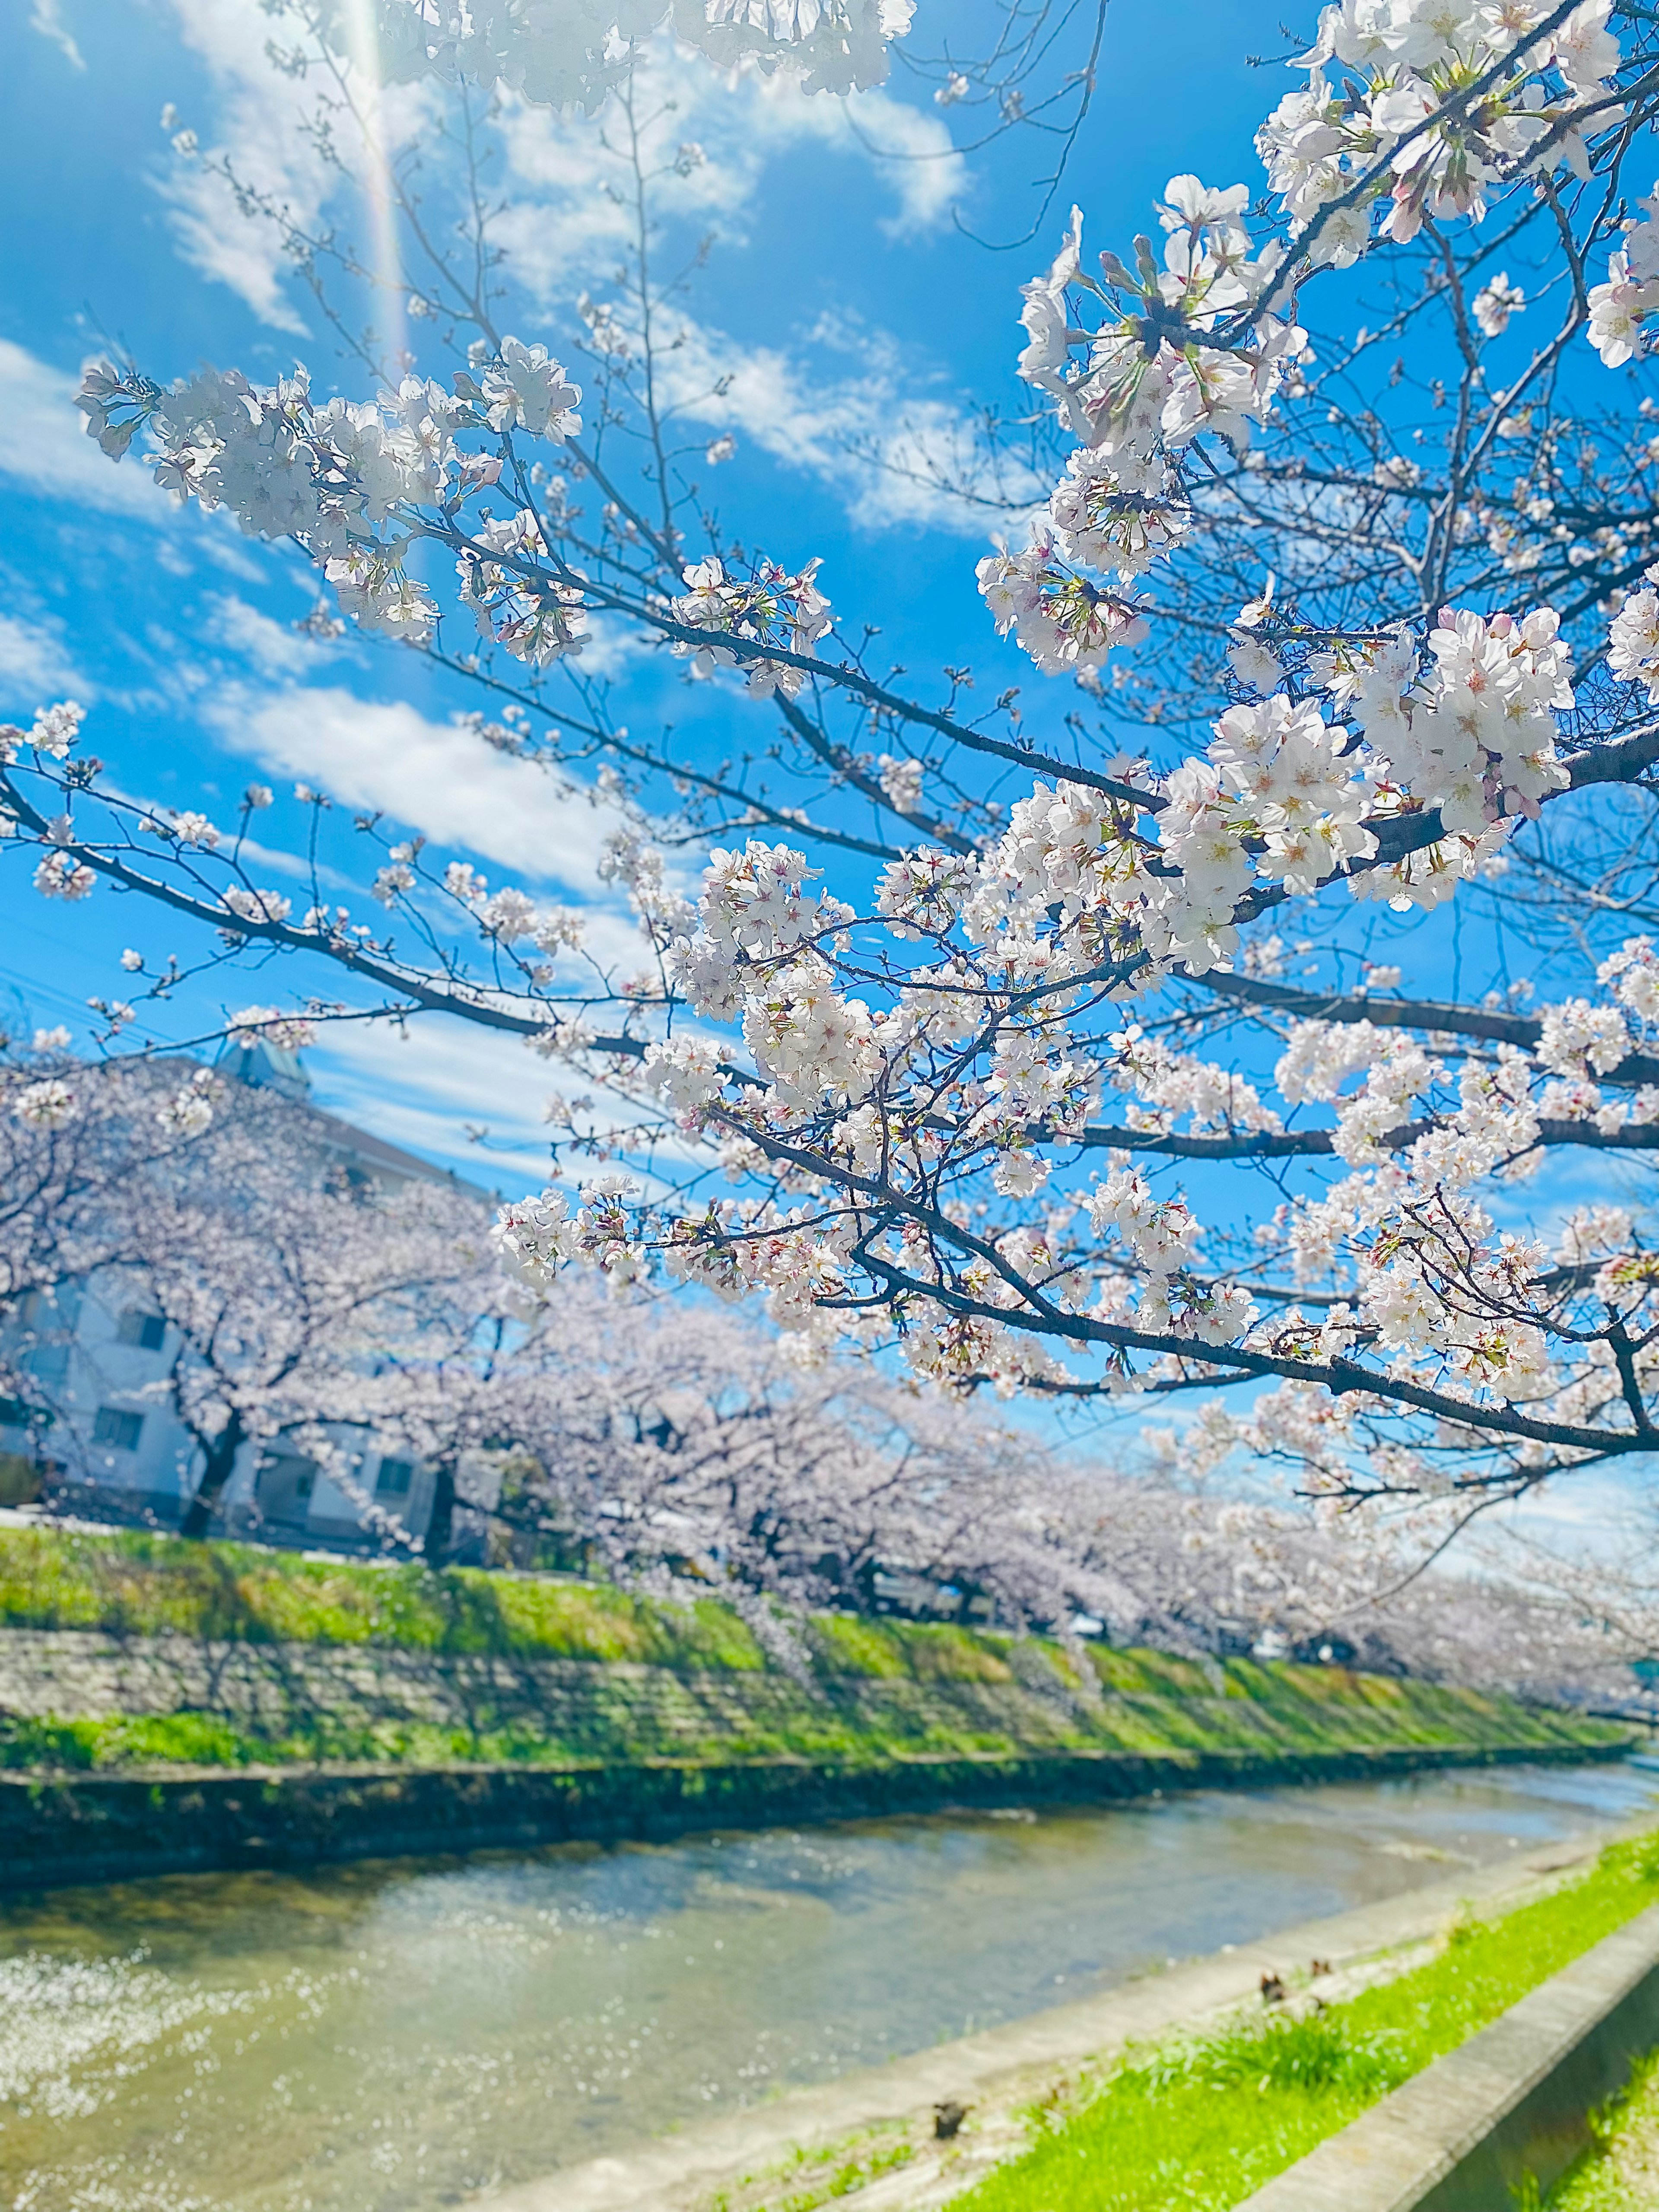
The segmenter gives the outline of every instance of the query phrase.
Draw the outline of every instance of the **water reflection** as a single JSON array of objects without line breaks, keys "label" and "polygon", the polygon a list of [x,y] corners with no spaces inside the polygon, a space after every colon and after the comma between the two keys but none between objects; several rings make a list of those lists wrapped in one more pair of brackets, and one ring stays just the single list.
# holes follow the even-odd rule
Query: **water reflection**
[{"label": "water reflection", "polygon": [[627,1846],[269,1874],[179,1876],[15,1902],[0,1915],[0,2199],[18,2212],[429,2212],[474,2190],[610,2150],[684,2119],[1104,1988],[1139,1969],[1408,1888],[1534,1843],[1620,1821],[1659,1804],[1659,1766],[1637,1760],[1616,1767],[1527,1768],[1299,1790],[1191,1796],[1118,1809],[965,1814]]}]

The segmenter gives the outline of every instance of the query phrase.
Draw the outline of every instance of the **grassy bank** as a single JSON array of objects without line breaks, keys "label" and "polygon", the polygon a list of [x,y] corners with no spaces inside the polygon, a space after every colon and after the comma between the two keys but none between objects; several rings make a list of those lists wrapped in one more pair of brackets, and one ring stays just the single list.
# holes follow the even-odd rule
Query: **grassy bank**
[{"label": "grassy bank", "polygon": [[[803,1668],[779,1667],[733,1609],[708,1596],[660,1603],[580,1580],[317,1561],[243,1545],[0,1529],[0,1766],[89,1769],[185,1764],[495,1761],[546,1765],[641,1759],[802,1759],[858,1765],[916,1757],[997,1759],[1070,1752],[1290,1756],[1370,1751],[1594,1753],[1625,1740],[1619,1727],[1479,1693],[1321,1667],[1190,1661],[1151,1651],[1069,1646],[971,1628],[817,1615],[800,1626]],[[76,1632],[100,1632],[120,1652],[93,1667],[74,1650]]]},{"label": "grassy bank", "polygon": [[[1436,1958],[1322,2011],[1247,2021],[1212,2035],[1170,2042],[1142,2052],[1033,2118],[1032,2148],[951,2203],[957,2212],[1225,2212],[1426,2065],[1466,2040],[1552,1975],[1659,1898],[1659,1838],[1610,1846],[1589,1874],[1550,1895],[1489,1922],[1460,1922]],[[1627,2200],[1568,2195],[1560,2200],[1579,2212]]]},{"label": "grassy bank", "polygon": [[730,1608],[707,1599],[670,1607],[639,1601],[607,1586],[462,1568],[435,1574],[417,1565],[386,1566],[317,1560],[234,1542],[188,1543],[140,1533],[90,1536],[41,1529],[0,1529],[0,1628],[94,1629],[132,1636],[180,1635],[204,1641],[383,1646],[435,1652],[628,1661],[679,1668],[760,1669],[767,1663],[757,1640]]}]

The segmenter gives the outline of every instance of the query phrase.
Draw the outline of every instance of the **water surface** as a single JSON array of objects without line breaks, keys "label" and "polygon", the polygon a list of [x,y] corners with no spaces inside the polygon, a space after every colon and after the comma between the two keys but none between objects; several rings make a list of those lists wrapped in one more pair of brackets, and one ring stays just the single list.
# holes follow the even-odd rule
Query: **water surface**
[{"label": "water surface", "polygon": [[0,1905],[0,2205],[11,2212],[436,2212],[477,2190],[619,2148],[685,2120],[1105,1989],[1138,1972],[1432,1881],[1523,1847],[1659,1811],[1659,1765],[1638,1759],[1611,1766],[1517,1768],[1254,1793],[1201,1793],[1127,1807],[945,1814],[634,1844],[274,1872],[179,1876],[61,1893]]}]

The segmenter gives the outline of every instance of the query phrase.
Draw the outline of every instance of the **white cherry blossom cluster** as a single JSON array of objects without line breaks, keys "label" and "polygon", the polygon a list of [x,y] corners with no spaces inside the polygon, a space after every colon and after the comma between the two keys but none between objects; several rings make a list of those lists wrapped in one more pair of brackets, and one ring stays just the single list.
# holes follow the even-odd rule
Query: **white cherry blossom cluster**
[{"label": "white cherry blossom cluster", "polygon": [[274,1006],[252,1005],[230,1014],[226,1024],[227,1036],[234,1041],[260,1039],[282,1051],[296,1052],[314,1045],[317,1035],[315,1023],[305,1018],[289,1014]]},{"label": "white cherry blossom cluster", "polygon": [[567,1194],[556,1188],[501,1208],[491,1233],[503,1269],[532,1301],[545,1297],[563,1266],[576,1260],[597,1269],[618,1295],[645,1272],[644,1249],[631,1237],[624,1202],[637,1193],[627,1176],[603,1176],[583,1188],[580,1204],[573,1211]]},{"label": "white cherry blossom cluster", "polygon": [[1074,672],[1100,666],[1114,650],[1141,642],[1149,633],[1146,621],[1121,595],[1094,585],[1057,561],[1055,537],[1040,529],[1027,547],[1016,554],[1002,549],[977,563],[978,585],[1000,635],[1012,633],[1043,673]]},{"label": "white cherry blossom cluster", "polygon": [[[1133,271],[1112,253],[1101,255],[1101,277],[1083,270],[1081,210],[1075,208],[1060,253],[1045,276],[1025,284],[1021,319],[1028,337],[1017,368],[1021,379],[1053,397],[1060,419],[1085,448],[1111,462],[1123,476],[1126,495],[1154,504],[1167,484],[1158,458],[1210,429],[1242,448],[1267,416],[1287,362],[1305,343],[1301,332],[1279,316],[1263,314],[1240,349],[1206,343],[1226,320],[1248,312],[1276,271],[1283,255],[1273,240],[1255,257],[1241,220],[1250,196],[1243,185],[1219,191],[1187,174],[1170,179],[1158,212],[1165,239],[1161,266],[1144,241]],[[1093,331],[1078,329],[1067,297],[1075,291],[1093,300],[1100,319]]]},{"label": "white cherry blossom cluster", "polygon": [[[1555,715],[1572,706],[1567,652],[1553,611],[1486,617],[1449,610],[1429,638],[1430,672],[1417,682],[1418,648],[1403,630],[1370,645],[1315,654],[1310,673],[1362,730],[1325,720],[1317,700],[1274,696],[1224,713],[1202,757],[1186,761],[1147,796],[1151,823],[1143,828],[1131,806],[1080,785],[1042,786],[1012,809],[1008,833],[975,871],[924,853],[889,867],[882,889],[883,911],[939,925],[953,906],[973,942],[1044,934],[1043,913],[1057,902],[1068,921],[1088,923],[1097,944],[1198,973],[1236,954],[1237,908],[1254,886],[1270,882],[1301,896],[1343,875],[1357,896],[1431,907],[1491,859],[1511,825],[1569,780],[1557,750]],[[1383,823],[1431,807],[1439,808],[1443,836],[1401,860],[1373,866]]]},{"label": "white cherry blossom cluster", "polygon": [[[668,22],[678,39],[724,70],[744,64],[796,77],[806,92],[842,93],[877,86],[887,80],[890,42],[908,31],[915,0],[540,0],[534,9],[505,0],[370,0],[368,18],[383,81],[397,84],[430,76],[508,87],[531,103],[593,111],[629,76],[639,44]],[[365,27],[363,7],[343,0],[327,0],[320,18],[328,41],[349,58],[360,51]]]},{"label": "white cherry blossom cluster", "polygon": [[801,964],[804,957],[841,937],[854,917],[854,908],[811,887],[817,875],[797,850],[751,839],[741,850],[716,848],[711,854],[694,928],[674,948],[672,963],[677,980],[699,1016],[730,1021],[745,1008],[744,971],[753,967],[755,981],[763,988],[773,962]]},{"label": "white cherry blossom cluster", "polygon": [[27,731],[15,724],[0,725],[0,765],[8,765],[17,758],[24,747],[31,748],[38,756],[59,762],[68,757],[76,741],[86,712],[77,701],[67,700],[38,709]]},{"label": "white cherry blossom cluster", "polygon": [[[1614,125],[1623,113],[1608,89],[1622,56],[1608,25],[1613,0],[1585,0],[1548,29],[1546,0],[1340,0],[1322,10],[1316,44],[1300,61],[1309,83],[1283,100],[1256,137],[1285,234],[1254,242],[1245,225],[1249,188],[1213,189],[1188,174],[1170,179],[1158,214],[1164,235],[1161,263],[1147,239],[1137,240],[1134,268],[1106,252],[1098,277],[1083,269],[1079,209],[1049,272],[1024,287],[1022,379],[1053,396],[1060,421],[1080,442],[1030,544],[981,561],[979,580],[1000,633],[1012,632],[1044,672],[1085,672],[1146,633],[1121,588],[1180,545],[1191,524],[1180,455],[1200,433],[1221,437],[1241,456],[1268,416],[1288,369],[1309,356],[1293,305],[1282,307],[1288,238],[1312,266],[1351,266],[1377,236],[1408,242],[1428,220],[1483,219],[1491,191],[1539,165],[1591,173],[1584,133]],[[1659,229],[1649,214],[1613,257],[1609,283],[1591,294],[1590,339],[1614,366],[1637,349],[1640,321],[1659,301]],[[1497,337],[1526,301],[1503,271],[1483,286],[1473,306],[1480,331]],[[1091,295],[1103,312],[1084,327],[1071,302]],[[1091,582],[1079,568],[1114,580],[1118,589]]]},{"label": "white cherry blossom cluster", "polygon": [[[1416,236],[1424,221],[1483,220],[1492,191],[1538,162],[1567,162],[1580,176],[1590,173],[1581,129],[1613,121],[1604,93],[1622,58],[1608,24],[1612,0],[1585,0],[1545,36],[1534,36],[1554,11],[1542,0],[1339,0],[1322,11],[1316,45],[1295,64],[1309,72],[1306,88],[1286,95],[1258,132],[1256,143],[1293,238],[1314,231],[1307,247],[1314,261],[1346,267],[1368,249],[1379,206],[1383,213],[1376,234],[1403,242]],[[1476,98],[1460,97],[1487,77],[1494,79]]]},{"label": "white cherry blossom cluster", "polygon": [[473,531],[471,545],[458,557],[456,566],[460,601],[471,610],[480,635],[538,670],[580,652],[588,641],[584,594],[579,584],[547,577],[549,551],[538,517],[526,508],[483,521]]},{"label": "white cherry blossom cluster", "polygon": [[544,348],[507,337],[477,376],[458,372],[453,392],[412,375],[374,402],[314,402],[304,368],[270,386],[254,386],[241,372],[206,369],[166,389],[103,362],[88,368],[77,403],[102,450],[118,461],[142,428],[155,448],[155,479],[180,500],[230,511],[246,536],[299,539],[336,590],[343,611],[362,626],[421,644],[431,638],[439,611],[427,588],[406,572],[405,559],[416,535],[434,535],[459,544],[462,593],[486,635],[538,665],[578,647],[581,592],[573,579],[548,577],[541,526],[531,508],[482,518],[471,536],[454,519],[459,501],[501,480],[500,453],[463,451],[455,436],[468,430],[561,443],[578,432],[580,392]]},{"label": "white cherry blossom cluster", "polygon": [[199,1068],[163,1102],[156,1110],[155,1121],[167,1136],[187,1139],[199,1137],[212,1123],[216,1107],[223,1087],[210,1069]]},{"label": "white cherry blossom cluster", "polygon": [[238,920],[248,923],[285,922],[292,912],[292,902],[287,896],[271,890],[255,890],[243,885],[231,884],[222,894],[222,903],[228,912]]},{"label": "white cherry blossom cluster", "polygon": [[33,887],[41,896],[72,902],[87,898],[96,886],[96,872],[64,850],[48,853],[38,864],[33,876]]},{"label": "white cherry blossom cluster", "polygon": [[1278,1132],[1284,1126],[1280,1114],[1263,1103],[1255,1086],[1240,1073],[1172,1048],[1133,1024],[1109,1036],[1109,1078],[1112,1089],[1130,1095],[1124,1118],[1128,1127],[1142,1131],[1167,1130],[1185,1120],[1191,1133]]},{"label": "white cherry blossom cluster", "polygon": [[39,1130],[51,1130],[67,1126],[78,1110],[79,1098],[72,1085],[61,1077],[47,1077],[19,1087],[10,1102],[13,1115],[26,1127]]},{"label": "white cherry blossom cluster", "polygon": [[[1611,1386],[1600,1354],[1552,1348],[1558,1298],[1541,1248],[1498,1230],[1474,1193],[1482,1181],[1535,1172],[1547,1121],[1603,1133],[1659,1117],[1659,1091],[1620,1073],[1659,1040],[1659,960],[1648,939],[1632,939],[1601,966],[1601,1000],[1567,999],[1539,1010],[1530,1043],[1465,1049],[1368,1020],[1291,1023],[1267,1101],[1257,1084],[1128,1026],[1100,1043],[1075,1027],[1083,930],[1105,906],[1145,939],[1149,901],[1205,860],[1199,817],[1250,823],[1264,869],[1285,866],[1271,841],[1331,817],[1330,787],[1376,780],[1346,758],[1313,709],[1279,699],[1224,716],[1204,771],[1142,827],[1133,804],[1078,785],[1033,793],[983,861],[925,854],[886,878],[889,934],[900,943],[962,931],[965,948],[889,981],[885,1012],[848,989],[845,970],[869,925],[816,887],[802,854],[759,842],[716,855],[675,962],[702,1017],[738,1027],[742,1046],[688,1035],[648,1046],[640,1083],[692,1135],[724,1127],[736,1175],[769,1170],[801,1198],[725,1201],[649,1231],[612,1200],[602,1236],[574,1219],[556,1192],[503,1218],[513,1264],[533,1287],[572,1258],[661,1250],[671,1273],[732,1299],[758,1293],[803,1358],[821,1358],[842,1334],[868,1335],[855,1286],[874,1255],[908,1283],[894,1307],[906,1356],[917,1375],[951,1387],[977,1376],[1010,1391],[1065,1377],[1049,1349],[1018,1326],[1034,1285],[1059,1310],[1171,1346],[1248,1348],[1328,1362],[1370,1354],[1386,1374],[1427,1379],[1454,1402],[1601,1407]],[[1109,1090],[1127,1097],[1123,1130],[1238,1139],[1285,1131],[1289,1112],[1328,1109],[1330,1151],[1348,1171],[1326,1194],[1283,1207],[1259,1238],[1303,1287],[1336,1282],[1347,1294],[1314,1322],[1204,1261],[1202,1227],[1185,1197],[1159,1192],[1127,1159],[1084,1190],[1062,1171],[1066,1150]],[[1470,627],[1450,623],[1400,728],[1430,721],[1464,690],[1485,713],[1488,679],[1517,723],[1560,681],[1551,625]],[[974,1174],[1016,1208],[1042,1194],[1045,1211],[995,1227],[981,1255],[949,1261],[937,1239],[969,1230],[974,1210],[942,1193]],[[1597,1263],[1595,1295],[1626,1321],[1641,1314],[1656,1284],[1626,1243]],[[1391,644],[1377,652],[1399,686],[1416,664]],[[1117,1374],[1114,1387],[1144,1388],[1159,1377],[1158,1364]],[[1341,678],[1357,700],[1376,672],[1352,661]]]},{"label": "white cherry blossom cluster", "polygon": [[742,665],[751,696],[763,696],[776,691],[791,699],[799,695],[806,672],[774,656],[781,652],[806,656],[832,625],[831,606],[815,582],[821,562],[816,558],[793,574],[774,562],[759,561],[749,579],[728,576],[722,561],[712,556],[684,570],[685,595],[672,600],[669,611],[677,624],[715,636],[694,641],[677,638],[671,649],[677,657],[691,659],[695,675],[708,678],[720,665]]},{"label": "white cherry blossom cluster", "polygon": [[1610,623],[1607,664],[1611,673],[1623,680],[1644,685],[1650,702],[1659,702],[1659,568],[1650,568],[1644,573],[1642,588],[1628,594]]},{"label": "white cherry blossom cluster", "polygon": [[1446,610],[1426,641],[1433,664],[1427,680],[1401,700],[1399,724],[1383,738],[1367,724],[1367,738],[1388,760],[1393,782],[1424,804],[1437,806],[1446,830],[1479,835],[1507,814],[1536,819],[1540,800],[1570,781],[1556,748],[1556,714],[1571,710],[1571,654],[1553,610],[1540,608],[1518,621],[1503,613],[1486,618],[1469,611]]},{"label": "white cherry blossom cluster", "polygon": [[[1061,251],[1045,276],[1024,285],[1021,320],[1028,337],[1017,368],[1022,380],[1052,396],[1061,422],[1080,441],[1027,549],[1001,552],[980,562],[978,580],[1000,632],[1012,631],[1045,672],[1097,668],[1111,651],[1141,641],[1146,625],[1120,592],[1090,582],[1081,567],[1126,585],[1180,546],[1190,526],[1189,502],[1172,458],[1202,432],[1218,435],[1240,452],[1267,416],[1288,363],[1301,355],[1306,341],[1292,319],[1265,313],[1224,344],[1208,342],[1224,324],[1244,318],[1278,268],[1282,252],[1275,241],[1254,258],[1240,219],[1249,199],[1246,186],[1215,191],[1189,174],[1170,179],[1158,216],[1165,235],[1161,267],[1143,240],[1134,271],[1110,254],[1102,255],[1103,276],[1084,271],[1081,210],[1074,207]],[[1095,329],[1079,328],[1070,303],[1073,294],[1091,297],[1099,313]]]}]

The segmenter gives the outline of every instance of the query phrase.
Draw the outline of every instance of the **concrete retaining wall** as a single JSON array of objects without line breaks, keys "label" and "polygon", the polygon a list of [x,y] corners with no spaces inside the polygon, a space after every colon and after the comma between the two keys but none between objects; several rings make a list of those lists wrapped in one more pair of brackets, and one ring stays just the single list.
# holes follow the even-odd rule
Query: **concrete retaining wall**
[{"label": "concrete retaining wall", "polygon": [[177,1871],[530,1846],[563,1840],[664,1837],[690,1830],[774,1825],[1017,1802],[1091,1802],[1146,1796],[1158,1790],[1365,1778],[1433,1768],[1539,1760],[1583,1761],[1584,1748],[1407,1747],[1264,1755],[1249,1753],[1076,1753],[1011,1758],[909,1758],[860,1766],[793,1760],[713,1763],[668,1761],[590,1765],[219,1770],[186,1774],[0,1775],[0,1889],[45,1887]]},{"label": "concrete retaining wall", "polygon": [[1218,1670],[1210,1690],[1119,1690],[1038,1641],[1014,1644],[1003,1657],[982,1653],[980,1677],[815,1673],[805,1682],[775,1668],[690,1668],[542,1655],[433,1651],[381,1644],[258,1643],[78,1630],[0,1629],[0,1718],[90,1720],[205,1712],[274,1744],[295,1736],[319,1758],[395,1759],[401,1750],[361,1740],[373,1732],[436,1728],[452,1735],[451,1759],[525,1758],[527,1749],[484,1741],[493,1731],[511,1730],[550,1764],[611,1764],[642,1759],[746,1761],[786,1757],[845,1764],[968,1753],[1011,1758],[1227,1747],[1255,1756],[1419,1744],[1509,1750],[1519,1744],[1577,1749],[1587,1736],[1610,1734],[1577,1717],[1462,1691],[1309,1669],[1275,1678],[1261,1669],[1260,1694],[1231,1693]]},{"label": "concrete retaining wall", "polygon": [[1635,2060],[1659,2044],[1659,1906],[1655,1906],[1530,1993],[1504,2015],[1431,2066],[1246,2201],[1238,2212],[1513,2212],[1531,2180],[1546,2192],[1590,2142],[1587,2113],[1625,2084]]}]

